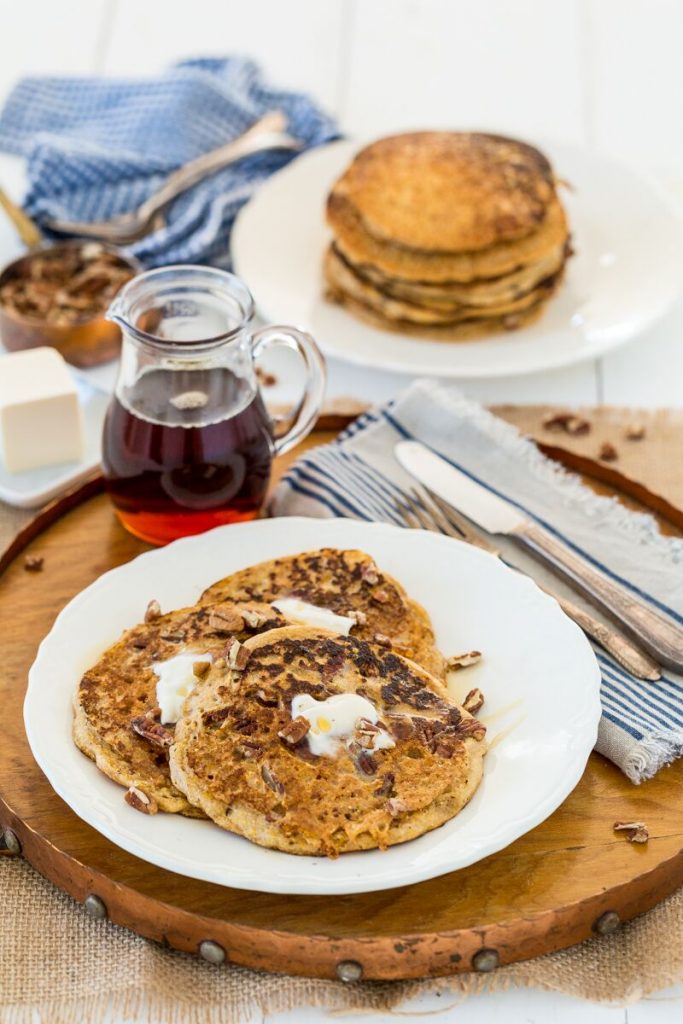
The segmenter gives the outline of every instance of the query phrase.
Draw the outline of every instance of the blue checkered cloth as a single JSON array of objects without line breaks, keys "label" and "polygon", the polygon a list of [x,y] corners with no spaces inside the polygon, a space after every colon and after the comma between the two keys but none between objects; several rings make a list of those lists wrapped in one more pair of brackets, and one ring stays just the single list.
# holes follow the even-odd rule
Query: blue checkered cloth
[{"label": "blue checkered cloth", "polygon": [[[309,148],[338,137],[335,123],[304,95],[272,89],[265,85],[254,62],[241,58],[184,60],[156,79],[59,78],[23,78],[11,93],[0,116],[0,150],[27,157],[29,186],[24,208],[41,225],[49,218],[85,221],[103,220],[136,209],[178,167],[239,135],[265,113],[279,108],[288,116],[288,131]],[[197,262],[230,267],[229,238],[235,215],[263,180],[292,159],[291,153],[274,151],[256,154],[210,177],[176,200],[169,209],[166,226],[127,248],[147,266],[184,262]]]}]

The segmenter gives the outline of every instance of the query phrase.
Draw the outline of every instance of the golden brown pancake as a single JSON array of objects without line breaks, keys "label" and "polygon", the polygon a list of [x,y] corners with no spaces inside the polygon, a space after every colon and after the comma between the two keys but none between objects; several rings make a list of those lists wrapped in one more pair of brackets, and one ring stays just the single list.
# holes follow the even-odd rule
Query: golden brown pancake
[{"label": "golden brown pancake", "polygon": [[387,321],[429,325],[454,325],[464,322],[503,317],[529,309],[548,296],[553,280],[546,280],[514,299],[487,306],[470,306],[456,302],[449,305],[442,303],[437,307],[423,302],[413,302],[393,297],[362,276],[341,258],[331,245],[326,255],[323,268],[325,279],[332,293],[347,296],[368,307]]},{"label": "golden brown pancake", "polygon": [[[545,310],[547,302],[542,299],[529,309],[512,314],[496,317],[466,319],[454,324],[426,325],[403,320],[389,320],[365,304],[344,293],[328,289],[327,297],[352,312],[356,317],[379,329],[432,341],[455,342],[471,341],[486,338],[496,333],[515,331],[538,320]],[[553,293],[549,289],[548,296]]]},{"label": "golden brown pancake", "polygon": [[[416,837],[448,821],[464,807],[480,783],[485,746],[483,725],[452,701],[443,685],[410,660],[354,638],[335,636],[303,627],[289,627],[256,637],[244,644],[243,670],[224,673],[215,668],[187,699],[169,756],[174,784],[215,823],[260,845],[291,853],[335,856],[346,852],[393,845]],[[342,694],[354,694],[379,717],[376,722],[354,715],[329,755],[311,751],[311,729],[329,733],[330,720],[316,716],[327,707],[313,711],[315,727],[299,715],[292,717],[292,699],[306,694],[321,702]]]},{"label": "golden brown pancake", "polygon": [[209,587],[200,598],[202,602],[228,601],[235,602],[253,601],[269,603],[283,597],[293,596],[315,606],[326,608],[339,615],[356,615],[358,620],[352,630],[353,636],[363,640],[389,644],[399,653],[414,660],[437,678],[445,679],[445,661],[435,645],[433,629],[427,612],[416,602],[410,598],[400,584],[377,566],[369,555],[361,551],[324,548],[262,563],[235,573]]},{"label": "golden brown pancake", "polygon": [[156,692],[158,678],[152,666],[188,652],[221,657],[233,636],[245,641],[258,630],[281,626],[287,621],[268,605],[246,602],[238,608],[228,603],[180,609],[129,629],[84,675],[75,696],[73,733],[76,744],[110,778],[126,787],[135,786],[154,799],[161,810],[195,816],[202,816],[171,783],[168,765],[168,746],[173,735],[173,725],[162,727],[159,721]]},{"label": "golden brown pancake", "polygon": [[388,277],[373,267],[366,265],[354,269],[386,294],[406,301],[419,303],[434,308],[450,308],[455,304],[488,308],[497,304],[514,300],[534,288],[542,281],[561,271],[569,254],[569,243],[556,247],[546,258],[498,277],[477,279],[468,283],[450,282],[435,283],[411,281]]},{"label": "golden brown pancake", "polygon": [[546,158],[536,148],[513,139],[481,133],[457,132],[414,132],[384,138],[361,150],[332,189],[332,200],[343,200],[352,208],[365,232],[378,242],[400,246],[412,252],[445,253],[471,252],[524,238],[538,229],[555,194],[552,170]]},{"label": "golden brown pancake", "polygon": [[481,250],[460,253],[426,252],[417,253],[391,243],[377,241],[365,231],[358,217],[345,200],[332,197],[328,203],[328,219],[332,228],[336,245],[346,260],[368,275],[368,268],[388,278],[423,283],[466,283],[499,277],[564,253],[568,237],[568,229],[564,211],[557,197],[549,204],[546,214],[536,231],[520,240],[499,242]]}]

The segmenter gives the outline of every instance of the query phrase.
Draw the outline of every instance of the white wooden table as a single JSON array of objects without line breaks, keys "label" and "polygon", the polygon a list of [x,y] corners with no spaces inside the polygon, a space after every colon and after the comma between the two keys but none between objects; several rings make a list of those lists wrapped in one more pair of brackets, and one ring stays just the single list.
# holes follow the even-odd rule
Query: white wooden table
[{"label": "white wooden table", "polygon": [[[158,71],[184,56],[248,53],[261,63],[273,84],[307,91],[338,117],[346,132],[370,136],[413,127],[475,127],[583,145],[630,162],[657,179],[683,208],[683,62],[680,57],[683,5],[673,0],[425,0],[192,0],[68,0],[24,0],[5,13],[0,41],[0,98],[22,73],[141,75]],[[632,404],[652,407],[683,404],[683,299],[674,311],[644,337],[604,358],[567,370],[521,378],[463,383],[465,394],[483,401]],[[683,984],[626,1008],[598,1006],[557,994],[520,990],[467,998],[434,994],[401,1007],[402,1019],[415,1020],[425,1012],[433,1022],[481,1024],[659,1024],[683,1019]],[[396,393],[407,381],[399,375],[354,369],[336,361],[330,365],[330,395],[352,395],[362,401],[378,401]],[[318,1024],[328,1018],[324,1011],[300,1009],[268,1018],[281,1024]],[[20,165],[0,157],[0,184],[19,197],[23,185]],[[21,251],[7,226],[0,223],[0,263]],[[395,1024],[395,1014],[372,1016],[378,1024]],[[356,1021],[358,1016],[334,1015],[335,1022]]]}]

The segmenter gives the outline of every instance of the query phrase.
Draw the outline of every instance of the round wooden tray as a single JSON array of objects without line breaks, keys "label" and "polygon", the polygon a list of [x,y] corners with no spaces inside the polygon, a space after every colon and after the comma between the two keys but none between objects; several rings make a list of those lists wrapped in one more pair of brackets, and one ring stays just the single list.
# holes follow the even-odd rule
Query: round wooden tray
[{"label": "round wooden tray", "polygon": [[[64,603],[103,572],[139,554],[146,546],[119,527],[106,498],[91,487],[81,492],[82,502],[66,501],[64,514],[57,519],[54,509],[22,538],[31,538],[23,553],[16,542],[0,582],[0,618],[3,636],[0,705],[3,710],[3,739],[0,745],[0,824],[5,831],[4,853],[17,852],[15,836],[25,857],[43,874],[89,908],[142,935],[175,948],[262,969],[320,977],[399,979],[487,969],[571,945],[593,934],[607,932],[655,903],[683,883],[683,761],[660,772],[653,781],[634,787],[613,765],[594,754],[578,787],[551,818],[506,849],[469,868],[421,884],[371,894],[336,897],[283,896],[233,890],[171,874],[127,854],[86,825],[57,797],[33,760],[22,726],[22,709],[27,675],[38,645]],[[615,820],[645,820],[652,836],[646,845],[632,845],[611,829]],[[45,558],[41,574],[24,571],[25,553]]]}]

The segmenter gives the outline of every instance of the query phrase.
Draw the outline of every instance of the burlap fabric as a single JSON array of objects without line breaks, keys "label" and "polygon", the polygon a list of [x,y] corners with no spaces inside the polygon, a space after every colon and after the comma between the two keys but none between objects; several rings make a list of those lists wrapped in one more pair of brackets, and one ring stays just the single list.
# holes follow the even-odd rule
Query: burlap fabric
[{"label": "burlap fabric", "polygon": [[0,1021],[4,1024],[74,1024],[101,1019],[105,1011],[160,1024],[237,1024],[259,1011],[263,1014],[309,1005],[339,1010],[387,1010],[422,990],[467,994],[516,986],[558,991],[591,1000],[618,1003],[630,1002],[683,979],[683,889],[612,936],[591,940],[567,950],[501,969],[492,975],[461,975],[455,978],[417,982],[343,984],[267,974],[228,965],[216,968],[192,956],[165,949],[107,922],[93,921],[82,909],[20,859],[1,858],[0,865],[2,924],[0,931]]}]

